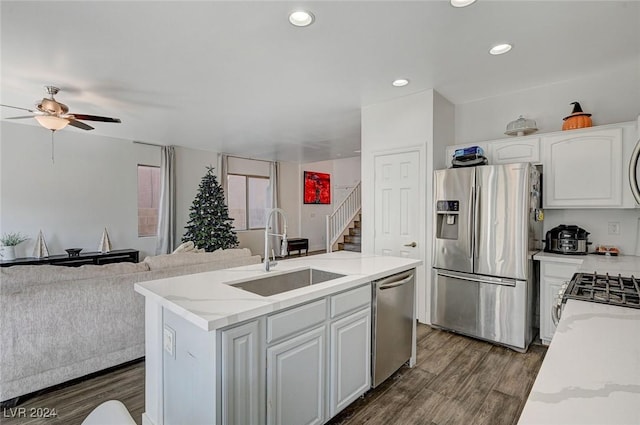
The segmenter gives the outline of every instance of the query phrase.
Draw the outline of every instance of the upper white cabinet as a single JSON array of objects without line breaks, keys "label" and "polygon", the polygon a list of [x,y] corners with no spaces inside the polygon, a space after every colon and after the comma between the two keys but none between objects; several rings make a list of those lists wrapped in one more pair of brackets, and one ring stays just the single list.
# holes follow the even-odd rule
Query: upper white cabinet
[{"label": "upper white cabinet", "polygon": [[523,162],[540,163],[540,142],[539,137],[520,137],[512,139],[504,139],[493,141],[489,143],[491,155],[489,162],[491,164],[501,164]]},{"label": "upper white cabinet", "polygon": [[541,137],[543,170],[544,174],[543,189],[544,208],[585,208],[622,207],[622,178],[623,172],[622,149],[622,128],[611,128],[599,130],[574,130]]},{"label": "upper white cabinet", "polygon": [[451,167],[451,161],[454,153],[457,149],[461,149],[472,146],[478,146],[482,148],[488,160],[489,164],[500,164],[522,162],[530,162],[540,164],[540,136],[534,137],[521,137],[496,140],[476,143],[462,144],[450,146],[446,147],[446,163],[447,167]]}]

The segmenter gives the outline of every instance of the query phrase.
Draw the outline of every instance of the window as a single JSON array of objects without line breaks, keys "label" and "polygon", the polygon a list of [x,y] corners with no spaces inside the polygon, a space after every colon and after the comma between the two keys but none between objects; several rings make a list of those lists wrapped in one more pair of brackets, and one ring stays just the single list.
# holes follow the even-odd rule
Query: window
[{"label": "window", "polygon": [[269,178],[234,174],[227,174],[227,193],[229,216],[234,219],[233,223],[235,230],[242,230],[265,229],[266,211],[271,208],[270,186],[270,182]]},{"label": "window", "polygon": [[158,218],[160,194],[160,167],[154,166],[138,165],[138,237],[156,236],[158,225]]}]

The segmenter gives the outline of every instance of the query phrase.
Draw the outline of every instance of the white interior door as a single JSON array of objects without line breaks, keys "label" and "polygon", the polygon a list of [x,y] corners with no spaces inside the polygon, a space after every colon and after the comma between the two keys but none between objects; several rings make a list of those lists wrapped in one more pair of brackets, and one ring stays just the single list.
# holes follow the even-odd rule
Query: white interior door
[{"label": "white interior door", "polygon": [[375,156],[375,177],[374,200],[375,207],[374,228],[374,252],[379,255],[386,255],[422,259],[420,243],[420,200],[423,195],[419,169],[419,151],[413,151],[408,152]]}]

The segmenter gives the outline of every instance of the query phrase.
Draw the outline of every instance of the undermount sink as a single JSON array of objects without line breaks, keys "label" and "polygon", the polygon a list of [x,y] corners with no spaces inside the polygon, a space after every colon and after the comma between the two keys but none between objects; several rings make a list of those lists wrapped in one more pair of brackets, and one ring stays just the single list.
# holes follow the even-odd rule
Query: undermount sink
[{"label": "undermount sink", "polygon": [[307,269],[299,270],[256,279],[249,281],[233,284],[232,286],[263,296],[269,296],[320,283],[339,278],[344,277],[345,275],[309,268]]}]

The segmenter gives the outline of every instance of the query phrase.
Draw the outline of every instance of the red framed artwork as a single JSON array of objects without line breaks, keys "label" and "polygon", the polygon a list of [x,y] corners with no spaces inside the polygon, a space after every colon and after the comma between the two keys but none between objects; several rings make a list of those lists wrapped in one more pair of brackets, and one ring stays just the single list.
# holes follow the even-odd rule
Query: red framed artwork
[{"label": "red framed artwork", "polygon": [[304,171],[304,192],[303,196],[304,200],[304,204],[331,204],[330,178],[330,174],[308,171]]}]

